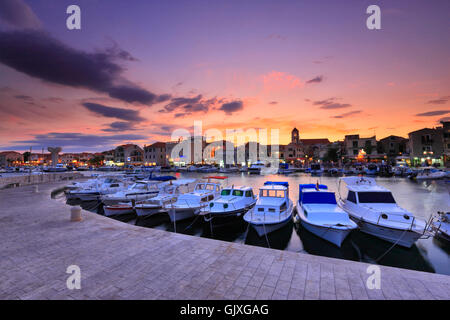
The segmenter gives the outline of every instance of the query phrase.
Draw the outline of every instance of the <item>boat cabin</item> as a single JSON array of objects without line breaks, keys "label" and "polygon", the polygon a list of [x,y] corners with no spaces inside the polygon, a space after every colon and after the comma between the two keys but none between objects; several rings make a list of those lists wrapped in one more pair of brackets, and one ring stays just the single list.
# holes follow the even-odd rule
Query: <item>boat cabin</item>
[{"label": "boat cabin", "polygon": [[222,189],[221,193],[221,197],[243,197],[252,198],[254,197],[252,187],[234,186],[230,188],[226,188]]},{"label": "boat cabin", "polygon": [[395,204],[396,202],[390,190],[376,184],[374,179],[367,178],[363,178],[356,180],[350,184],[347,183],[348,194],[347,195],[347,201],[351,202],[355,204],[375,203],[384,204]]},{"label": "boat cabin", "polygon": [[279,214],[287,210],[289,199],[289,191],[287,182],[275,182],[267,181],[262,188],[260,188],[259,194],[259,198],[255,208],[255,214]]}]

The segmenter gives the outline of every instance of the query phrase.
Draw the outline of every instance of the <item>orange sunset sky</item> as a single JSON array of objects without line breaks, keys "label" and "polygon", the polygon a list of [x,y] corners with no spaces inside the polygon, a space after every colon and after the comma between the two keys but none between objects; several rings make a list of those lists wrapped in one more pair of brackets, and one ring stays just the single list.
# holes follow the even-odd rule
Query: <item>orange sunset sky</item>
[{"label": "orange sunset sky", "polygon": [[195,120],[203,120],[203,128],[231,129],[274,128],[281,130],[280,143],[288,143],[293,126],[300,130],[301,138],[327,138],[334,142],[350,133],[383,138],[389,135],[407,136],[408,132],[426,127],[434,127],[450,117],[450,23],[450,1],[375,1],[382,11],[382,30],[368,30],[366,25],[368,1],[135,1],[77,1],[83,13],[82,30],[68,30],[65,25],[66,9],[70,1],[16,0],[0,5],[0,59],[0,149],[5,150],[38,150],[52,146],[62,146],[64,151],[103,151],[121,143],[131,142],[143,145],[158,141],[169,141],[173,130],[179,128],[191,129]]}]

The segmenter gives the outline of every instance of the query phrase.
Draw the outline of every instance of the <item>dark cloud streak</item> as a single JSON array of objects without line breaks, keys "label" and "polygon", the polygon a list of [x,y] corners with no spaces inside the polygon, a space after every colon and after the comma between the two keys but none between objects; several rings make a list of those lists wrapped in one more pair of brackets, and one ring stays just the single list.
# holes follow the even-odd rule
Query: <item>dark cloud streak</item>
[{"label": "dark cloud streak", "polygon": [[102,116],[112,118],[116,118],[122,120],[136,122],[140,122],[145,121],[145,118],[141,117],[138,111],[134,110],[112,107],[99,104],[86,102],[82,104],[85,108],[94,113]]},{"label": "dark cloud streak", "polygon": [[117,61],[130,60],[130,55],[116,49],[103,52],[90,53],[72,48],[53,38],[46,32],[32,30],[23,31],[0,31],[0,62],[18,71],[47,82],[78,88],[83,88],[108,94],[110,97],[130,103],[136,103],[150,105],[169,99],[168,95],[159,96],[131,83],[122,77],[124,69]]}]

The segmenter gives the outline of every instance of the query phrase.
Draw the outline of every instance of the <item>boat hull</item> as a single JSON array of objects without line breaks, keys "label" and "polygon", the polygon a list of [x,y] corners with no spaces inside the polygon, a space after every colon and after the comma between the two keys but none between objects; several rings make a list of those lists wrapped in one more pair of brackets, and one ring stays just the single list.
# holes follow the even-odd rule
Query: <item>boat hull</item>
[{"label": "boat hull", "polygon": [[311,224],[307,222],[300,218],[300,222],[305,229],[317,236],[327,241],[332,243],[340,248],[342,243],[352,230],[353,229],[337,229],[328,227],[324,227]]},{"label": "boat hull", "polygon": [[287,224],[291,220],[291,216],[287,219],[276,223],[264,224],[256,224],[250,223],[257,233],[259,237],[261,237],[265,235],[273,232],[281,228]]},{"label": "boat hull", "polygon": [[104,197],[102,198],[102,202],[106,205],[114,205],[123,202],[128,202],[133,200],[138,201],[146,200],[156,196],[159,192],[155,192],[151,193],[139,194],[140,195],[125,197],[127,196],[122,197],[118,197],[114,198],[110,197]]},{"label": "boat hull", "polygon": [[90,201],[97,200],[102,196],[98,193],[87,193],[83,194],[78,194],[78,198],[83,201]]},{"label": "boat hull", "polygon": [[155,214],[160,213],[163,209],[163,207],[159,205],[156,205],[152,207],[141,207],[137,206],[135,209],[137,216],[141,217],[146,216],[151,216]]},{"label": "boat hull", "polygon": [[389,242],[398,244],[398,245],[409,248],[413,246],[416,241],[421,237],[421,234],[410,230],[398,229],[391,228],[378,225],[360,219],[350,214],[350,218],[357,223],[361,231]]},{"label": "boat hull", "polygon": [[134,210],[132,206],[116,206],[112,205],[114,206],[106,206],[102,209],[104,209],[104,215],[109,217],[110,216],[116,216],[120,215],[133,214],[134,212]]},{"label": "boat hull", "polygon": [[174,210],[168,209],[168,211],[167,212],[172,223],[173,222],[174,222],[188,219],[194,217],[196,213],[201,209],[197,208],[188,208],[182,209],[178,208]]},{"label": "boat hull", "polygon": [[236,224],[243,223],[243,215],[247,212],[249,208],[246,209],[241,209],[228,212],[225,213],[217,212],[216,213],[212,212],[209,213],[204,216],[204,221],[209,224],[210,222],[214,228],[217,228],[230,226]]}]

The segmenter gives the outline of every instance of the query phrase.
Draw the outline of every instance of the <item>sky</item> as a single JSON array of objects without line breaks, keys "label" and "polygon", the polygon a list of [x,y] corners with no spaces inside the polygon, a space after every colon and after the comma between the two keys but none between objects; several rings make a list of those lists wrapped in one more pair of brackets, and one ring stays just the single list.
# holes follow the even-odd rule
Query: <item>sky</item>
[{"label": "sky", "polygon": [[[280,143],[289,143],[292,127],[298,127],[301,138],[327,138],[331,141],[342,140],[346,134],[376,135],[378,139],[391,135],[407,136],[408,132],[427,127],[437,127],[440,121],[450,119],[450,0],[419,1],[413,0],[382,1],[244,0],[211,1],[205,0],[140,1],[108,0],[1,0],[0,5],[0,150],[38,151],[49,146],[62,146],[63,152],[104,151],[123,143],[151,144],[156,141],[169,141],[175,128],[191,130],[195,121],[202,121],[203,130],[218,129],[225,135],[225,129],[280,129]],[[77,4],[81,10],[81,31],[66,28],[67,6]],[[367,6],[377,4],[381,10],[381,31],[366,28]]]}]

